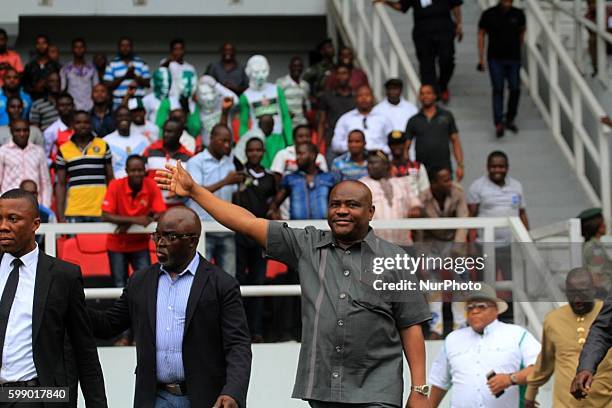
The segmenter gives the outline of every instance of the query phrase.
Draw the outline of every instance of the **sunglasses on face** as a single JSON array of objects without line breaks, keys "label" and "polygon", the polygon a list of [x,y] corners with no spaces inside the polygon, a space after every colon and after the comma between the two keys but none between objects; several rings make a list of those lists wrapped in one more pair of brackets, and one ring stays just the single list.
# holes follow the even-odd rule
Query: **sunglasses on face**
[{"label": "sunglasses on face", "polygon": [[484,302],[471,302],[466,304],[465,308],[468,312],[476,310],[481,311],[485,310],[490,307],[492,307],[492,305],[488,303]]}]

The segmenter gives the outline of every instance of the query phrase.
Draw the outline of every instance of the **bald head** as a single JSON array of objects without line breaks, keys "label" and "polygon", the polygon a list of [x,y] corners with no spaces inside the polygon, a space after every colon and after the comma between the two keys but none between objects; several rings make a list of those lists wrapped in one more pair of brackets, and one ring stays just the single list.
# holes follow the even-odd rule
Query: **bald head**
[{"label": "bald head", "polygon": [[190,208],[182,206],[177,206],[169,209],[160,217],[159,224],[163,224],[169,228],[172,227],[174,232],[194,234],[200,235],[201,231],[201,221],[197,214]]},{"label": "bald head", "polygon": [[330,201],[334,198],[336,194],[343,196],[350,196],[358,200],[364,200],[363,203],[371,207],[372,203],[372,195],[370,189],[363,183],[359,181],[355,180],[344,180],[335,185],[332,189],[330,193],[329,200]]}]

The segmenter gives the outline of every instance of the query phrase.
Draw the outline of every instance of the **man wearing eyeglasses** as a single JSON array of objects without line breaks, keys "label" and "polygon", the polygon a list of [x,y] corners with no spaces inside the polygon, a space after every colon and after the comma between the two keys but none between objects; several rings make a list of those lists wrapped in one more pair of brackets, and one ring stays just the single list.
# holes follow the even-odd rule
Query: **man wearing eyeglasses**
[{"label": "man wearing eyeglasses", "polygon": [[202,407],[230,408],[245,407],[251,364],[250,337],[238,282],[232,277],[197,253],[201,224],[199,217],[194,211],[185,207],[172,207],[160,218],[153,238],[159,263],[133,274],[119,299],[106,311],[89,310],[95,337],[110,338],[129,328],[133,331],[137,349],[137,359],[134,407],[179,407],[183,408]]},{"label": "man wearing eyeglasses", "polygon": [[436,358],[431,368],[429,381],[432,385],[431,404],[433,408],[438,406],[450,388],[454,387],[451,399],[451,406],[457,408],[485,407],[490,408],[519,408],[519,385],[525,385],[528,377],[532,372],[541,347],[539,342],[525,329],[517,325],[503,323],[497,320],[497,316],[509,308],[506,302],[498,298],[494,289],[482,283],[481,289],[469,293],[466,297],[466,308],[468,327],[451,332],[446,338],[442,349]]}]

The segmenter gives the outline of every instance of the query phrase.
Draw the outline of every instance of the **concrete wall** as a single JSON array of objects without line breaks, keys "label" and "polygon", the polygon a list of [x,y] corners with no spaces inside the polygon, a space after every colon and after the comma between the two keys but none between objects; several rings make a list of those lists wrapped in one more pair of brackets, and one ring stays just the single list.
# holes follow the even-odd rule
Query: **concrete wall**
[{"label": "concrete wall", "polygon": [[209,62],[219,60],[218,52],[221,44],[227,41],[233,42],[237,46],[239,60],[244,63],[249,56],[259,52],[270,59],[272,69],[271,80],[286,73],[290,56],[301,55],[308,63],[308,54],[326,34],[326,21],[324,16],[208,17],[199,16],[181,17],[177,16],[163,17],[86,17],[22,17],[15,46],[25,60],[29,60],[35,36],[40,33],[48,34],[52,42],[60,47],[62,61],[70,61],[70,41],[76,37],[82,37],[86,39],[90,53],[97,52],[105,52],[110,61],[116,52],[118,38],[124,34],[133,38],[135,51],[148,62],[151,68],[157,66],[161,58],[167,55],[170,39],[177,37],[185,38],[187,44],[187,60],[196,66],[197,72],[202,73]]}]

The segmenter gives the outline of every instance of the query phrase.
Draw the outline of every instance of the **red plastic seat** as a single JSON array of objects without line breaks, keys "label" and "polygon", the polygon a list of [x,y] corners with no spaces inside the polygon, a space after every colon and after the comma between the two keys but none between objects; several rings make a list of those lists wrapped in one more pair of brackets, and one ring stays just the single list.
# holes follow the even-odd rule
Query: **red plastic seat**
[{"label": "red plastic seat", "polygon": [[64,242],[62,252],[62,259],[80,266],[84,277],[101,277],[111,276],[110,266],[108,258],[106,246],[107,234],[80,234],[73,238],[69,238]]}]

